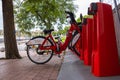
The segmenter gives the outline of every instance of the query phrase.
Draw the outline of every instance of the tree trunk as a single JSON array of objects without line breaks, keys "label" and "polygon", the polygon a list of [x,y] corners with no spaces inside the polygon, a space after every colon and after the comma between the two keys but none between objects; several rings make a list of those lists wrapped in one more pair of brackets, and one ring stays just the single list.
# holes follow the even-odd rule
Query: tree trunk
[{"label": "tree trunk", "polygon": [[20,56],[18,51],[16,39],[15,32],[14,20],[13,9],[13,1],[11,0],[2,0],[3,15],[3,19],[4,29],[4,35],[5,49],[5,54],[7,59],[12,59],[21,58],[21,56]]}]

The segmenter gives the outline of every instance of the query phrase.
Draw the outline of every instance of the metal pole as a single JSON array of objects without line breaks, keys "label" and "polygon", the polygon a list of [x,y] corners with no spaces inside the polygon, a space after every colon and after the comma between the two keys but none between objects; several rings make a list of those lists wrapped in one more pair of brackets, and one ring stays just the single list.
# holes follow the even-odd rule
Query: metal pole
[{"label": "metal pole", "polygon": [[117,14],[119,22],[120,24],[120,18],[119,11],[118,7],[117,2],[118,1],[114,0],[115,10]]}]

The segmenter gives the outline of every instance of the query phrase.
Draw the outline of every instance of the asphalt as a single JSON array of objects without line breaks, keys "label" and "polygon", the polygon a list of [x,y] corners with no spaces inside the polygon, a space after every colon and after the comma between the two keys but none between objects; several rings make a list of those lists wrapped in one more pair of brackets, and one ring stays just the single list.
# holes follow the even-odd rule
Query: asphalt
[{"label": "asphalt", "polygon": [[64,61],[60,70],[57,80],[120,80],[120,76],[116,76],[106,77],[98,77],[94,76],[91,72],[91,66],[88,66],[84,65],[83,61],[82,61],[75,55],[70,51],[68,51],[64,58]]}]

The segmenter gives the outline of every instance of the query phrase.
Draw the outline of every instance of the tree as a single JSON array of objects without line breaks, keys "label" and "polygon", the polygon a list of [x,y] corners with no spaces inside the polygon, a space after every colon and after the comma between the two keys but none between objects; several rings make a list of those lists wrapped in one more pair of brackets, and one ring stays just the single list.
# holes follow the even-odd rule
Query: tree
[{"label": "tree", "polygon": [[21,58],[18,52],[17,43],[16,44],[15,30],[14,23],[13,8],[13,4],[12,0],[2,0],[3,15],[3,19],[4,31],[4,36],[5,48],[6,52],[5,50],[6,56],[7,59]]},{"label": "tree", "polygon": [[16,0],[15,3],[15,15],[16,23],[17,23],[20,30],[26,32],[31,32],[29,31],[37,26],[39,26],[40,29],[45,29],[45,28],[49,29],[54,28],[54,24],[55,25],[58,27],[62,25],[64,23],[65,23],[66,16],[65,11],[66,10],[73,11],[77,10],[74,8],[76,8],[73,3],[73,0],[26,0],[21,3],[20,4],[20,0]]}]

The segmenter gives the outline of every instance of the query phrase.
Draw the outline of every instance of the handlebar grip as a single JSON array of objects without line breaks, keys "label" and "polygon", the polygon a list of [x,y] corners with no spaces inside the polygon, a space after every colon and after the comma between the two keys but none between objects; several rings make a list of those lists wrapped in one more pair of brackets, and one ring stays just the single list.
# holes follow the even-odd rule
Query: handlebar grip
[{"label": "handlebar grip", "polygon": [[69,14],[69,11],[65,11],[65,13]]},{"label": "handlebar grip", "polygon": [[69,14],[74,14],[72,12],[66,11],[65,12],[65,13],[71,15]]},{"label": "handlebar grip", "polygon": [[66,11],[64,12],[67,14],[68,14],[71,20],[71,22],[76,22],[74,18],[74,14],[72,12]]}]

